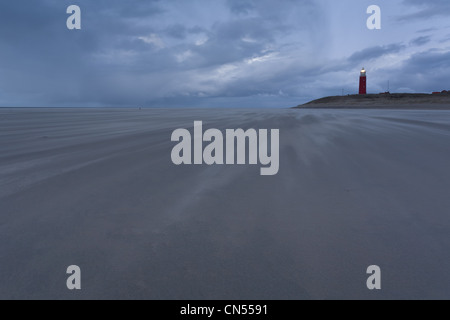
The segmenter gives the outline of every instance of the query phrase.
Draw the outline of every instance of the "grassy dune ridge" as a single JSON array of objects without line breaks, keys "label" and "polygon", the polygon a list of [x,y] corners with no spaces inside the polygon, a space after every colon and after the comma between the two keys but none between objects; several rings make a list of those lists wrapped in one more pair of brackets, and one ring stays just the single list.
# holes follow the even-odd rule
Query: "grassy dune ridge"
[{"label": "grassy dune ridge", "polygon": [[392,94],[375,94],[359,95],[337,96],[333,96],[321,98],[296,107],[294,108],[369,108],[410,109],[450,109],[450,93],[432,94],[416,93],[412,94],[408,93],[394,93]]}]

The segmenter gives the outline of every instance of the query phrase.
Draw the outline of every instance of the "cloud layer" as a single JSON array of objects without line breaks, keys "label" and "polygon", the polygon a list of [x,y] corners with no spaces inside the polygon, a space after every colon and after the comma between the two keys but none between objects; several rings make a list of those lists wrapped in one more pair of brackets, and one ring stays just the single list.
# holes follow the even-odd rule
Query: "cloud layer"
[{"label": "cloud layer", "polygon": [[[88,1],[44,0],[37,2],[29,0],[3,1],[0,5],[0,106],[131,106],[176,107],[288,107],[322,96],[356,92],[359,70],[363,65],[368,71],[370,92],[384,91],[388,79],[392,88],[417,92],[450,89],[449,63],[450,29],[446,21],[449,5],[446,1],[427,1],[407,0],[395,5],[380,0],[383,15],[382,30],[370,32],[365,26],[367,4],[356,0],[344,0],[340,5],[330,0],[228,0],[208,1],[204,0],[182,1],[104,0]],[[82,31],[69,31],[66,27],[66,8],[72,4],[80,5],[82,12]]]}]

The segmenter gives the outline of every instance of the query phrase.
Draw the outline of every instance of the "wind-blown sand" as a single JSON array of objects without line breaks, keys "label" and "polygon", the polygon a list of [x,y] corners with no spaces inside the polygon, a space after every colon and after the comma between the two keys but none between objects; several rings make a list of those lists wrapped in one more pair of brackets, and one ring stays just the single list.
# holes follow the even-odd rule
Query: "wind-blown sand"
[{"label": "wind-blown sand", "polygon": [[[322,110],[167,110],[73,109],[0,109],[0,298],[78,299],[82,298],[223,299],[441,298],[450,299],[450,111]],[[275,176],[259,176],[259,166],[174,166],[171,161],[171,132],[177,128],[192,128],[194,120],[203,120],[204,126],[221,129],[250,128],[280,129],[280,172]],[[372,292],[366,288],[366,268],[374,263],[382,268],[382,291]],[[72,292],[66,289],[66,268],[74,263],[82,269],[82,291]]]}]

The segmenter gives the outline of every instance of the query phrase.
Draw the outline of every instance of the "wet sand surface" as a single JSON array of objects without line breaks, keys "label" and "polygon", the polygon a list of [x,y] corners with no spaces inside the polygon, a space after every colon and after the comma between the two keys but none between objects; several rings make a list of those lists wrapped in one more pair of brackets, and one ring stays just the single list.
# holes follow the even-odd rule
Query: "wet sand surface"
[{"label": "wet sand surface", "polygon": [[[66,109],[0,109],[0,299],[338,299],[450,298],[450,111],[409,110],[208,110]],[[171,160],[171,133],[178,128],[192,129],[194,120],[202,120],[206,129],[280,129],[280,172],[274,176],[260,176],[260,165],[210,166],[175,166]],[[82,269],[82,291],[69,291],[66,286],[66,267],[77,264]],[[378,264],[382,271],[382,291],[368,291],[366,268]]]}]

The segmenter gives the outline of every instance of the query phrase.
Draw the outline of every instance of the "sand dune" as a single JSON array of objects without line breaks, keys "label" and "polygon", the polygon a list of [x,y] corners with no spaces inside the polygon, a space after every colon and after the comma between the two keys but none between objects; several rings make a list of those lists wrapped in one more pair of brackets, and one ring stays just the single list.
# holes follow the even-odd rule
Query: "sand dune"
[{"label": "sand dune", "polygon": [[376,94],[358,95],[336,96],[324,97],[296,107],[294,108],[302,108],[306,109],[311,108],[315,109],[320,108],[337,108],[360,109],[413,109],[436,110],[450,110],[450,93],[432,94],[420,94],[398,93],[393,93],[391,94]]},{"label": "sand dune", "polygon": [[[450,298],[450,172],[449,167],[450,111],[342,110],[138,110],[102,109],[0,109],[0,298],[111,299],[241,299],[414,298]],[[280,129],[280,170],[277,176],[259,176],[259,166],[174,166],[170,159],[172,131],[177,128],[192,128],[194,120],[203,120],[204,126],[221,129],[250,128]],[[82,272],[82,291],[72,292],[66,289],[66,267],[73,264],[80,265]],[[382,290],[374,293],[366,288],[366,268],[374,263],[382,268]]]}]

